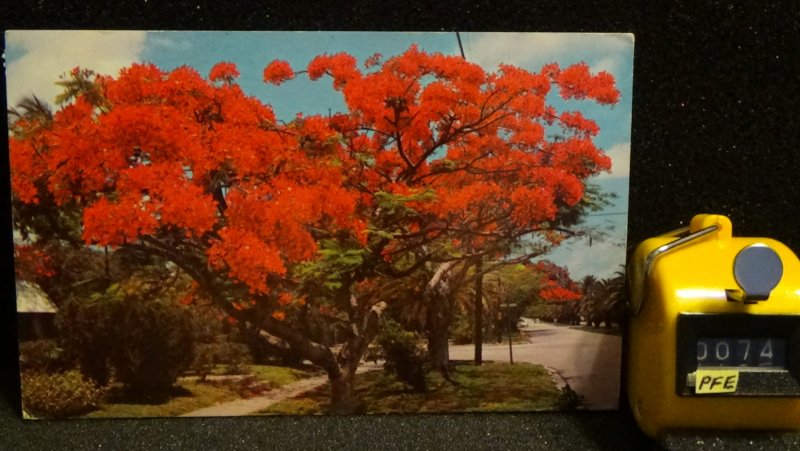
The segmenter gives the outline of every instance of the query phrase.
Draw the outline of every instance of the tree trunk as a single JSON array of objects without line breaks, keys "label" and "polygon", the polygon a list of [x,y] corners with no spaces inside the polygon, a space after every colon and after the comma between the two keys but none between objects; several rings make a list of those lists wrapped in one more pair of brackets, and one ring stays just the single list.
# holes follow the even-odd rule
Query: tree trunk
[{"label": "tree trunk", "polygon": [[423,296],[428,308],[428,351],[433,369],[440,372],[447,378],[449,373],[449,328],[451,317],[450,287],[448,285],[447,275],[456,264],[449,262],[440,265],[426,286]]},{"label": "tree trunk", "polygon": [[482,363],[483,326],[483,286],[482,261],[478,260],[476,264],[476,280],[475,287],[474,310],[474,361],[475,365],[481,365]]},{"label": "tree trunk", "polygon": [[353,387],[355,370],[351,370],[347,368],[333,375],[329,374],[331,386],[331,403],[330,414],[350,414],[359,413],[361,405],[361,403],[354,394]]},{"label": "tree trunk", "polygon": [[335,414],[350,414],[359,413],[363,410],[361,400],[356,397],[354,391],[354,377],[367,348],[379,330],[380,324],[380,318],[387,305],[384,301],[370,306],[368,300],[365,305],[360,304],[356,296],[350,295],[350,302],[353,309],[351,320],[353,326],[353,336],[348,339],[338,356],[338,368],[334,371],[328,371],[329,378],[331,383],[331,406],[330,413]]},{"label": "tree trunk", "polygon": [[436,308],[432,309],[429,320],[428,343],[428,351],[433,369],[446,374],[449,369],[449,343],[448,341],[449,315],[443,311],[447,306],[443,300],[439,300],[431,306]]}]

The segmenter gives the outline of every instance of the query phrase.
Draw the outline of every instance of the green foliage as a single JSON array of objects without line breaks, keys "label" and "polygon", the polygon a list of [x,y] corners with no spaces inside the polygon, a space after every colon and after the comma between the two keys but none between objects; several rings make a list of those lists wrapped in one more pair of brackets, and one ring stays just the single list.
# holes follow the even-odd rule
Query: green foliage
[{"label": "green foliage", "polygon": [[[474,341],[474,330],[473,321],[469,318],[463,315],[458,315],[455,320],[451,323],[450,330],[450,337],[455,345],[459,345],[472,344]],[[484,333],[488,330],[485,324]],[[486,334],[483,334],[484,338],[488,338]]]},{"label": "green foliage", "polygon": [[554,321],[559,316],[560,305],[541,301],[539,301],[532,304],[525,309],[523,316],[530,318],[541,319],[539,320],[550,322]]},{"label": "green foliage", "polygon": [[[493,274],[486,276],[484,284],[486,295],[490,300],[488,308],[488,321],[491,325],[491,339],[500,340],[510,331],[516,332],[516,325],[526,308],[536,299],[536,295],[541,287],[541,275],[528,266],[518,264],[516,265],[503,267]],[[516,304],[516,306],[504,308],[500,304]],[[485,338],[489,331],[484,334]]]},{"label": "green foliage", "polygon": [[195,338],[195,350],[191,370],[198,375],[201,381],[205,381],[206,376],[221,366],[225,366],[224,373],[229,374],[242,374],[247,372],[247,364],[253,363],[253,353],[247,342],[248,335],[242,331],[220,321],[218,316],[222,313],[212,306],[204,306],[196,305],[188,310],[192,318],[192,327]]},{"label": "green foliage", "polygon": [[191,367],[194,372],[198,376],[200,381],[205,381],[207,377],[213,370],[217,363],[218,357],[218,350],[217,352],[218,343],[202,343],[195,346],[194,360],[193,361]]},{"label": "green foliage", "polygon": [[92,379],[99,386],[107,385],[111,376],[109,360],[114,341],[114,320],[108,303],[99,298],[75,298],[70,300],[57,312],[56,321],[66,354],[77,363],[80,370],[84,375]]},{"label": "green foliage", "polygon": [[417,333],[404,330],[399,323],[387,318],[383,321],[382,328],[377,338],[377,342],[382,349],[385,360],[384,369],[387,373],[394,373],[398,379],[409,385],[415,390],[421,392],[427,391],[427,383],[425,378],[428,353],[420,344],[421,340]]},{"label": "green foliage", "polygon": [[584,281],[584,294],[580,306],[580,313],[586,320],[588,326],[599,327],[603,322],[606,327],[610,327],[615,323],[619,324],[624,314],[625,298],[625,277],[624,272],[619,271],[611,278],[600,280],[592,278]]},{"label": "green foliage", "polygon": [[24,372],[27,371],[33,371],[47,373],[66,371],[71,365],[63,349],[59,347],[55,341],[51,340],[36,340],[32,341],[21,342],[19,346],[20,358],[20,370]]},{"label": "green foliage", "polygon": [[488,289],[495,293],[503,302],[519,304],[517,306],[523,307],[529,304],[541,287],[541,275],[530,268],[522,264],[504,267],[495,273],[486,277],[485,282]]},{"label": "green foliage", "polygon": [[101,385],[107,384],[112,368],[116,380],[122,383],[132,396],[159,397],[169,390],[178,377],[192,362],[194,341],[191,318],[186,310],[174,302],[168,292],[158,289],[145,279],[131,278],[124,284],[113,284],[106,292],[87,299],[75,299],[59,312],[58,323],[64,338],[65,346],[78,360],[81,371]]},{"label": "green foliage", "polygon": [[571,388],[569,384],[566,384],[561,390],[561,398],[559,401],[558,406],[559,410],[574,410],[578,409],[584,405],[582,397],[575,391]]},{"label": "green foliage", "polygon": [[188,368],[192,361],[194,341],[189,317],[183,309],[171,303],[157,300],[149,301],[139,300],[114,302],[112,316],[115,320],[117,331],[114,335],[111,347],[110,361],[116,378],[132,393],[148,397],[163,395],[169,390],[182,372]]},{"label": "green foliage", "polygon": [[201,380],[205,380],[206,376],[218,365],[224,365],[226,374],[244,374],[248,369],[247,365],[252,363],[252,357],[249,349],[245,344],[221,340],[211,343],[201,343],[196,345],[192,367]]},{"label": "green foliage", "polygon": [[[537,305],[537,295],[541,285],[541,275],[530,266],[521,264],[500,267],[483,277],[483,342],[496,342],[502,340],[508,331],[510,322],[512,331],[516,331],[516,324],[520,316],[542,317],[541,307]],[[450,336],[456,345],[474,343],[475,293],[474,282],[458,293],[460,300],[450,328]],[[510,308],[502,307],[501,304],[517,304]],[[495,264],[490,261],[484,263],[487,267]],[[528,313],[536,311],[537,315],[531,316]]]},{"label": "green foliage", "polygon": [[612,205],[612,201],[618,196],[614,193],[604,192],[600,186],[594,183],[587,182],[584,186],[584,196],[577,204],[571,207],[563,206],[559,209],[559,213],[557,216],[557,221],[553,224],[559,226],[570,227],[580,223],[584,216],[589,213],[599,211],[606,207]]},{"label": "green foliage", "polygon": [[[105,290],[110,283],[105,267],[107,254],[87,247],[76,247],[66,241],[59,239],[55,239],[48,241],[42,239],[33,246],[47,256],[46,267],[49,271],[47,275],[35,274],[30,275],[20,274],[22,278],[36,283],[57,306],[61,307],[71,297],[88,297],[94,292]],[[28,220],[50,222],[49,219],[34,217]],[[61,214],[60,222],[68,221],[65,214]],[[36,230],[42,230],[43,226],[36,226]],[[52,230],[44,233],[58,233]]]},{"label": "green foliage", "polygon": [[570,300],[558,304],[558,314],[556,319],[559,323],[576,325],[580,324],[580,302],[576,300]]},{"label": "green foliage", "polygon": [[326,295],[339,290],[344,286],[345,279],[351,276],[363,263],[366,250],[355,246],[349,247],[336,240],[323,240],[318,251],[319,258],[299,265],[296,270],[296,275],[308,286],[312,286]]},{"label": "green foliage", "polygon": [[436,195],[435,191],[431,190],[426,190],[419,193],[408,195],[402,195],[381,191],[375,192],[375,201],[382,211],[387,216],[404,216],[415,215],[417,212],[406,204],[410,202],[420,202],[429,201],[435,199]]},{"label": "green foliage", "polygon": [[[31,135],[31,133],[50,126],[53,120],[53,113],[48,103],[34,95],[23,97],[16,106],[8,109],[8,117],[9,131],[16,137],[23,139]],[[20,127],[17,122],[21,120],[24,125]],[[39,127],[30,127],[34,123],[39,125]]]},{"label": "green foliage", "polygon": [[[15,198],[12,199],[13,223],[13,228],[19,232],[22,240],[29,240],[35,237],[37,244],[50,244],[54,242],[54,246],[70,246],[75,252],[82,243],[80,231],[81,217],[81,212],[78,207],[73,204],[67,204],[58,208],[52,196],[48,194],[42,194],[40,202],[33,204],[24,203]],[[53,252],[58,249],[48,249],[48,255],[57,260],[58,256]],[[70,267],[57,267],[61,270],[72,271]]]},{"label": "green foliage", "polygon": [[105,394],[103,390],[96,388],[92,381],[88,380],[78,371],[70,371],[63,373],[47,374],[39,372],[27,371],[21,374],[22,399],[23,407],[26,412],[38,417],[59,418],[81,415],[97,409],[103,400]]},{"label": "green foliage", "polygon": [[81,95],[91,104],[97,107],[108,108],[108,102],[105,98],[100,84],[96,83],[96,73],[88,69],[78,69],[69,72],[60,76],[56,84],[65,90],[54,98],[57,105],[61,105],[66,104]]}]

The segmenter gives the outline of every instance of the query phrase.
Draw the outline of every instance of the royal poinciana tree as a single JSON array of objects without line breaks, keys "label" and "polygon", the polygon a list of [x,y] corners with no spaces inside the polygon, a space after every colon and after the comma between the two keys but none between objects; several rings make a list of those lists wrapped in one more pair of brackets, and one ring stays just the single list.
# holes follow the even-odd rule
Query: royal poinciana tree
[{"label": "royal poinciana tree", "polygon": [[[187,66],[166,72],[151,65],[132,65],[113,78],[77,68],[65,77],[62,108],[53,115],[29,102],[12,126],[10,141],[15,224],[24,234],[152,255],[176,265],[196,282],[196,294],[213,302],[234,320],[260,331],[264,337],[323,368],[331,379],[333,411],[353,410],[352,379],[359,362],[378,327],[378,317],[388,303],[404,303],[404,299],[387,297],[381,289],[383,281],[407,278],[424,270],[432,276],[420,290],[448,296],[440,281],[465,276],[465,267],[487,259],[523,260],[524,255],[508,256],[522,240],[542,246],[556,245],[579,219],[587,202],[586,179],[610,167],[610,160],[593,142],[599,126],[578,112],[557,111],[545,101],[554,85],[562,97],[613,105],[620,97],[608,73],[591,74],[585,63],[563,68],[552,63],[536,73],[505,65],[493,73],[457,57],[431,54],[413,48],[384,62],[378,54],[359,66],[350,54],[319,55],[300,72],[283,61],[274,61],[265,68],[264,79],[290,91],[293,77],[327,78],[344,99],[346,110],[337,114],[300,116],[288,123],[279,122],[269,106],[243,92],[236,83],[238,72],[233,63],[218,63],[206,79]],[[335,349],[302,324],[310,312],[347,323],[348,334]]]}]

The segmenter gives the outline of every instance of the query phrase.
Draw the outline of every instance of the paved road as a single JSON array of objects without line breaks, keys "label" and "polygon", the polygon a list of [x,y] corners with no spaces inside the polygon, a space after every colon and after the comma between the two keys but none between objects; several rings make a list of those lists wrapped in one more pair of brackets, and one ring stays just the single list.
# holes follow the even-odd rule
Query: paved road
[{"label": "paved road", "polygon": [[[526,318],[522,331],[527,333],[531,342],[527,344],[514,344],[513,349],[514,361],[542,364],[560,375],[583,399],[587,409],[617,409],[619,402],[621,354],[621,337],[617,336],[578,330],[562,325],[555,325],[547,323],[536,323]],[[508,344],[483,346],[483,359],[507,363],[509,357]],[[472,360],[474,356],[474,346],[470,345],[450,346],[450,359],[455,360]]]}]

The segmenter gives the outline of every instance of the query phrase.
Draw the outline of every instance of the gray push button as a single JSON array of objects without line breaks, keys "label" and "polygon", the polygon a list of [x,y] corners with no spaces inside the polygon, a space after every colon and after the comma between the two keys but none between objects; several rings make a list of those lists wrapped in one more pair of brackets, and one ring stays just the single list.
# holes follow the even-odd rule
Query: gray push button
[{"label": "gray push button", "polygon": [[783,266],[779,255],[767,245],[758,243],[744,248],[736,256],[734,262],[734,277],[741,290],[726,290],[730,299],[751,303],[768,299],[771,292],[780,281],[783,273]]}]

